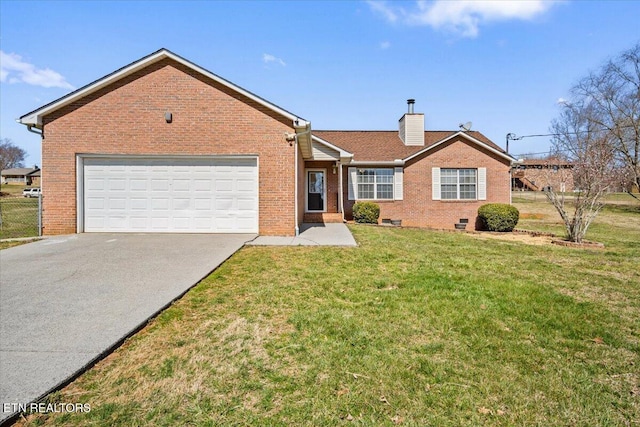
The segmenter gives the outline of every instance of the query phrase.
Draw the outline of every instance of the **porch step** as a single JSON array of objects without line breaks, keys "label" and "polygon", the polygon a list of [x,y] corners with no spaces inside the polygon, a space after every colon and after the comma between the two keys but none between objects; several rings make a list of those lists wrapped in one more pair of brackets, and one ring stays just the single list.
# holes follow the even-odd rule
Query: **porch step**
[{"label": "porch step", "polygon": [[303,222],[308,223],[342,223],[342,213],[305,213],[304,215]]}]

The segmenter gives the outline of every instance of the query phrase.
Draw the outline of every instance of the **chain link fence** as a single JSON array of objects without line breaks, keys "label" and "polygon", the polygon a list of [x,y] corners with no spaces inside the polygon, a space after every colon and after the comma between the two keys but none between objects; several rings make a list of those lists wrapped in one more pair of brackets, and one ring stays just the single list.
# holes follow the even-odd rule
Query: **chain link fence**
[{"label": "chain link fence", "polygon": [[36,237],[41,235],[41,228],[42,196],[32,197],[27,198],[13,196],[15,197],[0,197],[0,240],[12,238],[31,237]]}]

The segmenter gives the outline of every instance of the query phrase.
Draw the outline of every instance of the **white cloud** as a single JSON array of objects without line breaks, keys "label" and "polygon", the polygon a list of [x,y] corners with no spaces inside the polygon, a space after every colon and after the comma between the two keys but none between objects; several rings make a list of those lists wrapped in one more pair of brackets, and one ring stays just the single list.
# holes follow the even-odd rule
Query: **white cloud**
[{"label": "white cloud", "polygon": [[561,97],[557,99],[556,104],[568,104],[568,100],[562,97]]},{"label": "white cloud", "polygon": [[67,89],[74,89],[74,87],[68,83],[62,75],[48,68],[42,69],[38,69],[32,64],[23,61],[22,57],[13,53],[6,53],[0,50],[0,81],[11,83],[25,83],[30,85],[46,87],[44,88],[57,87]]},{"label": "white cloud", "polygon": [[286,64],[282,59],[270,54],[264,53],[263,56],[263,61],[265,64],[274,63],[280,64],[282,66],[286,66]]},{"label": "white cloud", "polygon": [[442,0],[427,1],[420,0],[415,2],[415,6],[410,9],[399,7],[383,1],[369,1],[368,3],[374,12],[380,14],[388,21],[392,23],[400,22],[407,25],[422,25],[429,26],[437,30],[444,30],[458,34],[463,37],[477,37],[481,25],[493,22],[516,20],[530,20],[543,14],[559,2],[550,0],[460,0],[456,1]]},{"label": "white cloud", "polygon": [[380,48],[384,50],[387,49],[391,46],[391,43],[387,41],[384,41],[380,43]]},{"label": "white cloud", "polygon": [[391,6],[388,5],[386,1],[371,0],[367,0],[367,2],[371,8],[373,10],[377,13],[381,14],[384,18],[390,22],[395,23],[398,19],[398,15]]}]

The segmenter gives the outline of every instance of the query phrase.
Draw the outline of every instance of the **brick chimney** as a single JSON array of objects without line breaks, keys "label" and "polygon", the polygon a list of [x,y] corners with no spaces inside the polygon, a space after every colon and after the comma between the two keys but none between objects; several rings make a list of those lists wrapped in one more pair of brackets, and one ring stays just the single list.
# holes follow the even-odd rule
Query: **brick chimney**
[{"label": "brick chimney", "polygon": [[402,117],[399,121],[399,136],[403,143],[408,146],[424,146],[424,114],[420,113],[414,113],[414,109],[415,99],[407,99],[408,108],[408,112],[402,116]]}]

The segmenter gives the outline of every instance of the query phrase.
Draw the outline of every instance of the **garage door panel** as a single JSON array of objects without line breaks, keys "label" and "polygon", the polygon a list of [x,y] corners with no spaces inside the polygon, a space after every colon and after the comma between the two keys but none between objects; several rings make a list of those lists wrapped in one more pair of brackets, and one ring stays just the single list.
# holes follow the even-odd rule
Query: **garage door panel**
[{"label": "garage door panel", "polygon": [[237,202],[237,209],[242,212],[246,212],[251,214],[255,214],[255,207],[257,204],[257,202],[255,198],[242,198],[238,197]]},{"label": "garage door panel", "polygon": [[132,230],[137,231],[142,231],[146,230],[148,226],[149,218],[145,216],[143,217],[131,216],[130,219],[129,225]]},{"label": "garage door panel", "polygon": [[172,220],[172,227],[177,230],[189,231],[191,224],[191,218],[187,217],[176,217],[174,216]]},{"label": "garage door panel", "polygon": [[156,178],[151,180],[151,191],[158,192],[168,192],[169,190],[169,180],[167,179],[160,179]]},{"label": "garage door panel", "polygon": [[[103,178],[88,178],[86,182],[86,187],[85,185],[86,190],[95,191],[100,190],[104,190],[105,186],[105,179]],[[96,171],[99,172],[101,171]]]},{"label": "garage door panel", "polygon": [[152,164],[151,168],[150,166],[150,171],[153,173],[165,173],[165,174],[169,172],[169,166],[166,164],[159,164],[155,163],[157,164]]},{"label": "garage door panel", "polygon": [[107,226],[111,229],[115,231],[121,230],[125,230],[126,229],[128,225],[128,221],[126,217],[124,216],[119,216],[111,214],[108,218],[107,222]]},{"label": "garage door panel", "polygon": [[85,227],[95,229],[102,229],[106,228],[106,226],[105,222],[106,218],[102,217],[90,217],[85,220]]},{"label": "garage door panel", "polygon": [[255,158],[132,159],[101,159],[85,158],[84,163],[84,231],[185,232],[258,232],[258,185],[257,162]]},{"label": "garage door panel", "polygon": [[151,227],[152,231],[165,231],[170,228],[169,227],[169,218],[167,217],[155,217],[151,218]]},{"label": "garage door panel", "polygon": [[230,231],[235,229],[234,224],[235,226],[235,219],[233,218],[216,218],[216,225],[217,229],[224,232],[225,231]]},{"label": "garage door panel", "polygon": [[194,199],[194,209],[197,211],[208,211],[212,209],[212,200],[209,198],[199,198],[199,197]]},{"label": "garage door panel", "polygon": [[109,178],[108,181],[107,190],[112,191],[124,191],[126,188],[126,180],[121,178]]},{"label": "garage door panel", "polygon": [[153,212],[160,211],[168,211],[169,209],[169,198],[161,198],[155,197],[151,199],[151,208]]},{"label": "garage door panel", "polygon": [[215,210],[219,212],[220,216],[224,216],[228,211],[234,208],[234,199],[231,197],[225,197],[217,196],[215,199]]},{"label": "garage door panel", "polygon": [[182,211],[183,210],[191,210],[191,199],[189,198],[173,198],[173,204],[172,206],[174,210]]},{"label": "garage door panel", "polygon": [[132,197],[129,199],[130,203],[130,209],[133,211],[146,211],[147,209],[147,198],[142,198]]},{"label": "garage door panel", "polygon": [[88,210],[103,210],[104,208],[104,198],[90,197],[92,198],[88,198],[85,204],[85,208]]},{"label": "garage door panel", "polygon": [[238,179],[236,180],[237,184],[237,190],[238,192],[249,193],[253,193],[254,189],[253,187],[254,185],[254,180],[246,179]]},{"label": "garage door panel", "polygon": [[118,198],[110,197],[108,200],[110,210],[115,211],[125,211],[127,208],[127,199],[125,198]]},{"label": "garage door panel", "polygon": [[147,191],[148,189],[148,184],[147,179],[139,178],[131,178],[133,179],[129,179],[129,190],[132,191]]},{"label": "garage door panel", "polygon": [[253,226],[253,218],[237,218],[236,224],[236,228],[243,231],[250,232]]},{"label": "garage door panel", "polygon": [[197,191],[212,191],[213,187],[212,183],[210,179],[195,179],[194,182],[194,190]]},{"label": "garage door panel", "polygon": [[172,189],[174,192],[177,191],[183,191],[187,192],[191,190],[191,180],[189,179],[174,179],[172,182]]},{"label": "garage door panel", "polygon": [[233,191],[233,182],[235,182],[231,179],[216,179],[215,184],[215,188],[216,192],[229,192]]}]

